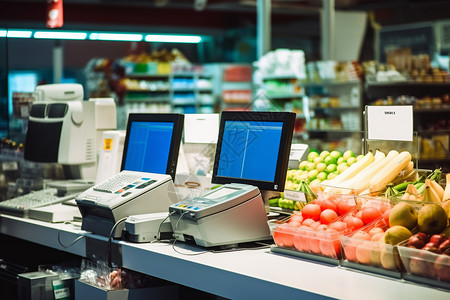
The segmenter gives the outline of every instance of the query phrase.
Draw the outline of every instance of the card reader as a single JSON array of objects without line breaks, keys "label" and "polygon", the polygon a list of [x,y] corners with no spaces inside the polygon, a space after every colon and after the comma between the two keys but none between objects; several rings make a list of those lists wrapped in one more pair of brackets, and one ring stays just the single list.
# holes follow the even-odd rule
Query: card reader
[{"label": "card reader", "polygon": [[231,183],[232,184],[226,184],[203,195],[192,199],[186,199],[174,204],[169,207],[170,219],[175,238],[180,241],[189,242],[206,247],[222,246],[226,245],[231,247],[240,243],[267,240],[271,239],[270,231],[267,222],[268,220],[259,188],[251,185]]},{"label": "card reader", "polygon": [[173,232],[172,227],[170,221],[168,217],[168,212],[163,212],[161,213],[156,213],[142,214],[130,216],[126,219],[125,223],[125,227],[123,233],[124,239],[129,241],[134,242],[140,243],[149,242],[159,239],[171,239],[173,236]]}]

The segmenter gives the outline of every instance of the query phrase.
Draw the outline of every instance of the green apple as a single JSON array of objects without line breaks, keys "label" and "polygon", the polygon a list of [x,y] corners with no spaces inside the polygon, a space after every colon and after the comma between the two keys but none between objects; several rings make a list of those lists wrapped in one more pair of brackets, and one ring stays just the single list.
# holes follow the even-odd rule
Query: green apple
[{"label": "green apple", "polygon": [[312,162],[308,162],[307,166],[306,167],[305,171],[310,171],[315,169],[316,167],[316,165]]},{"label": "green apple", "polygon": [[329,156],[325,157],[324,162],[327,165],[331,164],[335,164],[337,163],[337,159],[330,154]]},{"label": "green apple", "polygon": [[326,171],[325,170],[327,166],[325,163],[319,163],[316,165],[316,169],[319,173],[320,172]]},{"label": "green apple", "polygon": [[343,153],[343,158],[344,156],[345,160],[348,160],[349,157],[356,157],[356,156],[352,150],[347,150]]},{"label": "green apple", "polygon": [[323,172],[319,172],[316,177],[316,179],[320,179],[318,180],[323,181],[327,179],[328,175],[327,173],[322,171]]},{"label": "green apple", "polygon": [[340,174],[348,168],[350,166],[346,163],[342,163],[337,166],[337,170],[339,173]]},{"label": "green apple", "polygon": [[336,177],[338,174],[334,172],[330,173],[329,173],[327,177],[327,180],[330,180]]},{"label": "green apple", "polygon": [[349,166],[356,162],[357,161],[356,157],[349,157],[346,162]]},{"label": "green apple", "polygon": [[330,154],[330,152],[326,150],[323,150],[320,154],[319,156],[324,158]]},{"label": "green apple", "polygon": [[342,153],[340,151],[334,150],[330,152],[330,156],[331,156],[337,159],[340,157],[342,157]]},{"label": "green apple", "polygon": [[299,164],[299,169],[302,170],[306,170],[307,164],[310,162],[306,161],[301,161]]},{"label": "green apple", "polygon": [[365,155],[361,154],[356,157],[356,161],[358,161],[364,157],[364,156]]},{"label": "green apple", "polygon": [[323,162],[324,161],[324,157],[319,156],[315,158],[314,158],[313,162],[315,163],[313,164],[317,164],[316,165]]},{"label": "green apple", "polygon": [[303,180],[307,180],[308,178],[308,173],[310,173],[306,171],[306,172],[299,176],[300,180],[299,183]]},{"label": "green apple", "polygon": [[314,181],[312,180],[316,179],[317,176],[319,172],[316,170],[311,170],[310,172],[309,170],[307,177],[308,175],[308,178],[309,182]]},{"label": "green apple", "polygon": [[322,181],[319,179],[317,178],[313,180],[313,182],[312,180],[310,184],[315,185],[316,184],[320,184]]},{"label": "green apple", "polygon": [[307,159],[309,162],[313,162],[315,158],[319,156],[319,153],[315,152],[316,151],[312,151],[308,154]]},{"label": "green apple", "polygon": [[336,171],[337,169],[337,165],[335,164],[331,164],[327,165],[327,166],[325,170],[327,173],[331,173]]},{"label": "green apple", "polygon": [[336,164],[338,165],[344,162],[346,162],[346,159],[343,157],[339,157],[337,160]]}]

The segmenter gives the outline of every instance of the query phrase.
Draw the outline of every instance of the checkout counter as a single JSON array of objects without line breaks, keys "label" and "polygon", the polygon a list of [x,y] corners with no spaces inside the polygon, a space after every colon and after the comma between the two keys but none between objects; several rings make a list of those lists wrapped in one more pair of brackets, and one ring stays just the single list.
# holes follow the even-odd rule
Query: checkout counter
[{"label": "checkout counter", "polygon": [[[332,299],[397,299],[449,299],[449,293],[432,287],[409,283],[403,280],[374,275],[344,268],[273,253],[267,248],[261,249],[215,252],[206,250],[202,247],[180,243],[174,245],[166,243],[133,243],[115,240],[115,246],[121,247],[123,267],[192,288],[230,299],[277,299],[281,296],[286,299]],[[82,257],[87,257],[86,240],[106,241],[105,237],[89,233],[72,224],[55,224],[7,215],[0,215],[0,233],[14,238],[28,241]],[[82,237],[70,247],[64,248],[58,241],[58,236],[63,244],[68,245],[77,238]],[[13,243],[7,247],[14,247]]]},{"label": "checkout counter", "polygon": [[[254,117],[247,121],[232,119],[232,115],[224,114],[222,120],[220,136],[225,136],[218,145],[212,181],[224,186],[198,197],[174,204],[168,210],[176,241],[164,242],[137,243],[118,239],[109,239],[103,234],[96,234],[82,228],[82,222],[53,223],[0,214],[0,234],[16,239],[24,240],[82,258],[99,258],[107,247],[115,251],[105,253],[112,256],[111,260],[124,268],[229,299],[319,299],[398,299],[402,298],[421,299],[449,299],[449,293],[435,288],[370,274],[271,252],[268,246],[248,248],[240,247],[227,248],[215,247],[252,241],[270,239],[264,207],[259,190],[283,190],[283,185],[279,186],[280,178],[275,175],[267,179],[270,170],[276,174],[286,174],[287,160],[289,149],[283,149],[285,161],[270,163],[270,159],[265,158],[263,168],[269,168],[261,172],[261,168],[249,169],[244,178],[235,171],[244,169],[227,164],[236,160],[225,160],[233,152],[239,154],[246,153],[245,164],[261,166],[261,159],[253,163],[250,159],[261,152],[261,145],[265,145],[269,155],[279,153],[266,144],[268,138],[277,140],[279,145],[287,145],[282,129],[292,134],[292,128],[283,128],[281,119],[265,118],[265,122],[256,122]],[[237,132],[251,138],[245,143],[235,137]],[[243,145],[247,145],[246,152],[234,151]],[[251,128],[242,130],[249,123]],[[19,255],[25,249],[17,249]],[[289,119],[293,126],[292,114]],[[15,247],[15,243],[11,243],[10,248]]]}]

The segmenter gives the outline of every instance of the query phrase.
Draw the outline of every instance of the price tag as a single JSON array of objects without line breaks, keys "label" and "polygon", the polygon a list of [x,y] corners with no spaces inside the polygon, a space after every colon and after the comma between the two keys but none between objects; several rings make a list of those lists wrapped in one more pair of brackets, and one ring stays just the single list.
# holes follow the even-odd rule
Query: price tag
[{"label": "price tag", "polygon": [[53,285],[54,299],[57,300],[69,300],[71,299],[71,295],[68,280],[53,280],[52,285]]},{"label": "price tag", "polygon": [[284,190],[284,198],[286,199],[303,202],[307,203],[306,202],[306,197],[304,193],[304,192],[289,190]]},{"label": "price tag", "polygon": [[401,105],[403,106],[366,106],[367,122],[367,135],[369,140],[384,140],[407,141],[413,141],[413,106]]}]

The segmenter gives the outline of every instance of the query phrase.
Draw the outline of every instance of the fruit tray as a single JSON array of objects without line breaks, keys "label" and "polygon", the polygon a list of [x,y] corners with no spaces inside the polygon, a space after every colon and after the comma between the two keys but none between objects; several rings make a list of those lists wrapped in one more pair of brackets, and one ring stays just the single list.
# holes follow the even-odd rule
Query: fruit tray
[{"label": "fruit tray", "polygon": [[300,214],[295,214],[281,221],[275,220],[270,220],[268,224],[276,245],[270,248],[272,251],[323,262],[338,265],[341,257],[339,238],[340,235],[350,232],[356,228],[343,222],[344,217],[356,214],[357,209],[354,204],[347,213],[343,214],[338,218],[328,224],[323,224],[319,221],[315,221],[311,219],[304,220],[301,225],[295,224]]},{"label": "fruit tray", "polygon": [[405,280],[439,287],[450,290],[450,255],[446,254],[438,254],[430,251],[408,247],[406,240],[397,246],[400,257],[405,270],[403,277]]},{"label": "fruit tray", "polygon": [[341,266],[386,276],[400,279],[403,270],[400,258],[397,250],[395,246],[384,243],[384,233],[389,227],[383,217],[379,219],[354,232],[340,236],[340,242],[343,253],[343,257],[341,262]]}]

